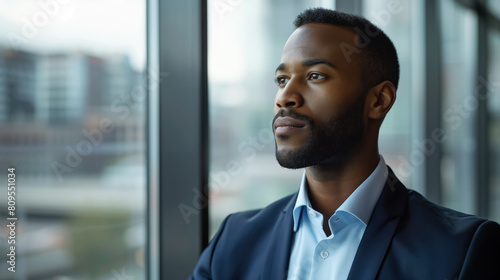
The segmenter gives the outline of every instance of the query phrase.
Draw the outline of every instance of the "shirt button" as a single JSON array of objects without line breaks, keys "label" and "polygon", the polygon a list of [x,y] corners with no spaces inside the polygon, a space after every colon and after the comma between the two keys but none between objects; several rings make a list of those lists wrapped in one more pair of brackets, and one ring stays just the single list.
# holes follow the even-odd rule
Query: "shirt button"
[{"label": "shirt button", "polygon": [[333,220],[336,222],[340,220],[341,219],[337,217]]},{"label": "shirt button", "polygon": [[320,254],[323,259],[326,259],[329,255],[328,251],[324,250],[320,253]]},{"label": "shirt button", "polygon": [[310,216],[315,217],[316,215],[316,214],[313,210],[309,210],[309,214]]}]

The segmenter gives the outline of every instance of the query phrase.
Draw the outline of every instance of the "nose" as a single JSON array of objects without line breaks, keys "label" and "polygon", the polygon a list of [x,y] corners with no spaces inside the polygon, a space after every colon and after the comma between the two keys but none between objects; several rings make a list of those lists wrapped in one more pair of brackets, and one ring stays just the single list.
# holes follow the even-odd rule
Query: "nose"
[{"label": "nose", "polygon": [[276,96],[275,105],[278,109],[282,108],[295,107],[299,107],[303,105],[304,101],[299,89],[298,86],[293,84],[292,80],[290,80],[286,85],[284,88],[280,88]]}]

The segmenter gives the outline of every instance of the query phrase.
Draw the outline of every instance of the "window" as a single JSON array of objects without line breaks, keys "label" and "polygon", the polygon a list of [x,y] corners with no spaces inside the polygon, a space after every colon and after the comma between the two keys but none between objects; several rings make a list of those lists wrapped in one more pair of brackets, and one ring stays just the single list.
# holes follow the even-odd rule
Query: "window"
[{"label": "window", "polygon": [[500,221],[500,136],[500,100],[499,96],[500,90],[500,63],[500,54],[496,51],[500,49],[500,30],[494,29],[490,29],[488,36],[489,64],[488,75],[486,79],[482,80],[483,84],[487,89],[490,118],[489,131],[489,139],[490,143],[489,147],[491,152],[490,163],[490,179],[489,188],[490,193],[489,198],[489,218]]},{"label": "window", "polygon": [[475,200],[477,185],[475,180],[474,159],[474,144],[477,136],[474,129],[475,114],[477,111],[478,101],[473,94],[476,84],[480,81],[476,78],[477,72],[477,62],[476,58],[477,48],[477,17],[474,11],[465,8],[452,1],[442,1],[440,6],[441,10],[442,58],[442,83],[443,89],[442,126],[447,135],[443,144],[443,155],[441,160],[442,174],[442,204],[448,207],[465,212],[472,213],[476,211]]},{"label": "window", "polygon": [[[16,279],[121,279],[126,275],[139,279],[146,279],[145,251],[146,247],[146,146],[144,139],[146,121],[145,110],[145,90],[143,81],[146,64],[146,1],[137,0],[123,1],[41,1],[24,0],[20,1],[1,1],[0,6],[0,118],[1,181],[4,186],[7,181],[7,167],[15,167],[16,181]],[[11,276],[3,253],[0,276],[3,280]],[[2,217],[2,237],[6,237],[6,218]],[[8,252],[7,242],[0,242],[0,252]],[[7,208],[7,200],[1,199],[0,204],[2,211]]]}]

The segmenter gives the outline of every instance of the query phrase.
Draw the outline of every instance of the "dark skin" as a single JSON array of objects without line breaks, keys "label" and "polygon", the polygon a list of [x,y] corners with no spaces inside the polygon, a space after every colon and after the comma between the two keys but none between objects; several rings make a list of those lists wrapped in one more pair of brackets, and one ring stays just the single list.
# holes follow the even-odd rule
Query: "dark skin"
[{"label": "dark skin", "polygon": [[[359,102],[360,95],[365,95],[362,117],[363,127],[363,136],[360,142],[350,155],[340,163],[327,161],[306,167],[306,176],[309,188],[308,193],[312,207],[324,216],[323,228],[327,236],[331,235],[328,220],[338,208],[373,171],[379,162],[378,139],[380,126],[384,117],[393,105],[396,97],[396,89],[390,81],[384,81],[370,88],[367,93],[363,92],[359,59],[363,59],[362,54],[352,54],[350,64],[340,48],[342,41],[356,47],[357,35],[347,28],[326,24],[310,23],[297,28],[288,39],[282,53],[281,64],[276,73],[279,85],[279,89],[276,95],[274,108],[275,114],[282,108],[290,108],[303,115],[311,117],[315,123],[323,123],[352,107],[355,102]],[[288,129],[276,130],[277,136],[281,134],[287,137],[276,137],[277,150],[298,149],[311,137],[311,130],[306,127],[302,129]],[[303,61],[320,60],[324,62],[304,64]]]}]

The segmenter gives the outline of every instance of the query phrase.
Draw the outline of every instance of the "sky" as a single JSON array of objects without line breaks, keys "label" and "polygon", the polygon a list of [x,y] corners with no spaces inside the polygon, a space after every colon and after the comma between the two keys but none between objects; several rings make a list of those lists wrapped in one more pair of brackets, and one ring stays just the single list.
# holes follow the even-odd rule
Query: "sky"
[{"label": "sky", "polygon": [[146,58],[146,0],[0,0],[0,45],[40,53],[81,51],[103,57],[114,54],[124,54],[129,56],[133,67],[139,70],[144,69]]}]

